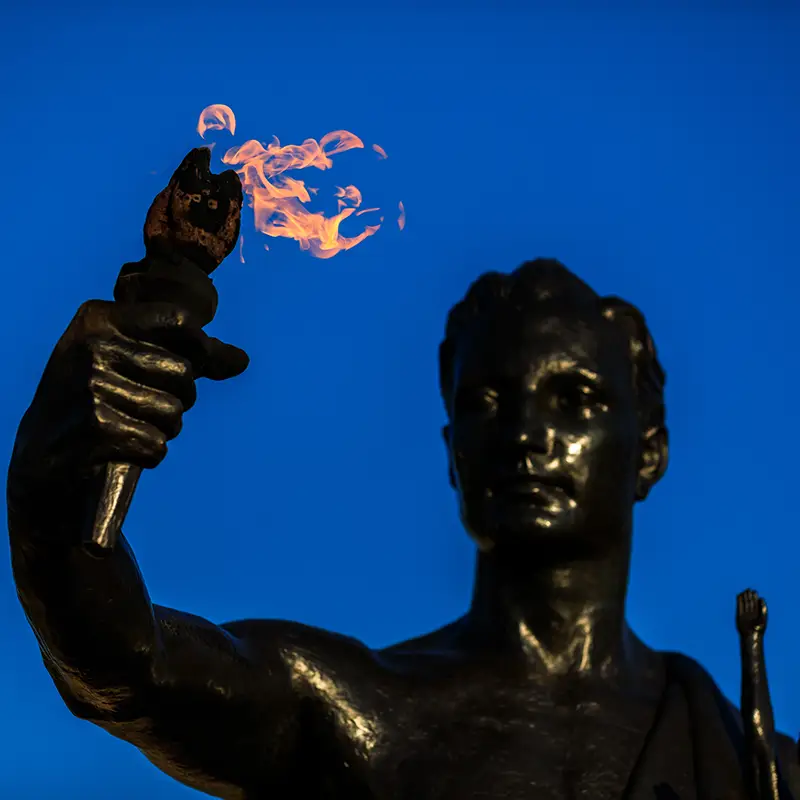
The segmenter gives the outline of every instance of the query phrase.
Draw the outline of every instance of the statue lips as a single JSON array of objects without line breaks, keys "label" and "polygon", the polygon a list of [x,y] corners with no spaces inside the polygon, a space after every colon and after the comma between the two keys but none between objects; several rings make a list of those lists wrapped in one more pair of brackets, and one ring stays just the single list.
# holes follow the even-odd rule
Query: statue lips
[{"label": "statue lips", "polygon": [[521,472],[504,477],[494,483],[490,491],[492,496],[498,499],[514,503],[522,503],[544,508],[552,507],[554,504],[561,505],[572,496],[572,483],[569,479],[559,475],[544,473],[529,473]]}]

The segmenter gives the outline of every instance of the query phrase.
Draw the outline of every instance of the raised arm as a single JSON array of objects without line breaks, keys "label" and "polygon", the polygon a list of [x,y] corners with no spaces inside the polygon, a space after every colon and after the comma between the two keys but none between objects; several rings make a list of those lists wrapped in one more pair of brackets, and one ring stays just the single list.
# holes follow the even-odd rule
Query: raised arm
[{"label": "raised arm", "polygon": [[8,514],[13,570],[21,603],[40,644],[45,664],[69,709],[142,749],[158,766],[183,782],[221,797],[236,797],[255,786],[281,787],[296,761],[289,757],[298,745],[300,710],[305,707],[285,653],[301,629],[288,623],[261,623],[256,637],[242,625],[229,628],[152,604],[125,537],[107,558],[93,559],[80,544],[98,496],[97,470],[111,459],[154,468],[166,454],[166,441],[179,433],[182,415],[195,401],[194,377],[205,375],[220,379],[234,376],[248,365],[244,352],[209,338],[174,307],[156,304],[127,305],[93,300],[83,305],[54,349],[32,403],[19,427],[8,475]]},{"label": "raised arm", "polygon": [[781,783],[776,748],[777,744],[771,700],[767,681],[764,651],[764,637],[767,621],[767,604],[754,590],[746,590],[737,596],[736,623],[740,638],[742,672],[741,693],[741,711],[744,724],[749,790],[755,800],[781,800],[780,787]]}]

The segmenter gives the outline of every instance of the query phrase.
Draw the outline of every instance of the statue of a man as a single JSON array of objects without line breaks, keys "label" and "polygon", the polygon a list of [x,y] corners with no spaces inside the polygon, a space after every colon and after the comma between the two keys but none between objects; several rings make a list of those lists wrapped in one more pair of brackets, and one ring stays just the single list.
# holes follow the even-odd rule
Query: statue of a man
[{"label": "statue of a man", "polygon": [[[152,603],[125,538],[107,559],[91,558],[80,545],[96,494],[91,477],[99,466],[113,460],[154,468],[194,402],[197,377],[232,378],[248,365],[243,351],[207,337],[187,316],[165,304],[84,303],[55,348],[18,435],[9,473],[9,520],[14,572],[22,605],[40,643],[45,665],[70,711],[139,748],[157,767],[189,786],[226,799],[287,797],[413,800],[465,800],[487,798],[746,800],[741,717],[702,668],[686,656],[652,650],[626,625],[625,612],[634,504],[644,499],[666,470],[668,449],[663,396],[664,375],[642,314],[623,300],[600,296],[557,261],[539,259],[508,273],[482,275],[450,313],[440,353],[441,389],[447,416],[443,439],[465,529],[478,545],[473,603],[463,617],[421,637],[376,651],[353,639],[290,621],[250,620],[219,624]],[[792,740],[780,735],[777,745],[784,775],[797,793],[800,783]]]}]

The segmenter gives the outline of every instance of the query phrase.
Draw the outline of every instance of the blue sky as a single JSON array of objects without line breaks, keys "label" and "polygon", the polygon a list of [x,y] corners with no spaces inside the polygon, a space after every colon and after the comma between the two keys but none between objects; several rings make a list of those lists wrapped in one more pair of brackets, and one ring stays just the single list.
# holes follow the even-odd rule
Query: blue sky
[{"label": "blue sky", "polygon": [[[557,4],[402,4],[122,4],[66,10],[33,1],[2,12],[0,70],[5,77],[2,136],[5,305],[2,316],[5,389],[0,396],[0,445],[6,455],[52,346],[83,299],[109,296],[120,264],[140,258],[144,212],[187,150],[201,143],[194,126],[203,107],[224,102],[237,113],[237,135],[219,134],[220,147],[276,136],[285,144],[344,128],[388,151],[384,162],[369,149],[340,154],[329,173],[316,173],[316,209],[334,212],[333,185],[356,184],[366,203],[387,208],[387,226],[359,246],[330,260],[313,259],[290,241],[265,240],[245,225],[245,264],[232,256],[216,274],[221,302],[212,332],[248,350],[252,366],[227,384],[205,384],[164,464],[143,478],[126,527],[154,600],[220,621],[243,616],[285,617],[341,631],[378,646],[431,629],[461,614],[469,599],[474,551],[458,523],[441,445],[436,353],[448,308],[482,270],[509,270],[535,255],[558,257],[601,292],[619,294],[644,309],[665,366],[673,461],[664,480],[638,512],[629,605],[630,622],[650,645],[689,652],[707,667],[730,696],[738,698],[738,652],[733,620],[735,593],[752,584],[769,600],[768,664],[778,723],[789,733],[800,731],[800,645],[795,621],[799,547],[795,500],[800,156],[800,9],[788,3],[698,3]],[[7,557],[0,562],[0,609],[5,657],[0,660],[2,795],[17,800],[191,797],[131,748],[69,715],[46,674],[15,595]],[[392,222],[399,199],[408,211],[405,231]]]}]

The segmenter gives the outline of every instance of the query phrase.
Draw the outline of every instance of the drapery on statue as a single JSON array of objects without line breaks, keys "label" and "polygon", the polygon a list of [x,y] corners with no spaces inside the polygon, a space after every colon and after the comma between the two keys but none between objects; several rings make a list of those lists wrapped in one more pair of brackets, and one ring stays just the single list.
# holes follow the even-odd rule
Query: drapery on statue
[{"label": "drapery on statue", "polygon": [[[624,620],[634,509],[666,471],[668,448],[663,396],[664,375],[642,314],[618,298],[599,296],[560,263],[539,258],[509,273],[481,276],[450,313],[440,353],[441,390],[448,418],[442,434],[464,527],[477,543],[475,595],[465,616],[429,634],[377,651],[346,637],[290,621],[248,620],[219,624],[152,603],[125,536],[105,558],[95,558],[82,545],[98,501],[98,472],[113,461],[156,468],[195,398],[196,378],[233,378],[248,366],[244,351],[208,337],[195,316],[153,295],[133,302],[90,301],[82,306],[57,345],[19,429],[8,475],[9,524],[14,574],[23,607],[40,644],[46,667],[70,711],[139,748],[157,767],[189,786],[222,798],[314,798],[428,800],[587,798],[743,800],[750,797],[743,719],[697,662],[681,654],[653,651],[638,638]],[[232,250],[237,235],[229,225],[188,255],[178,235],[186,210],[177,206],[163,219],[169,233],[139,266],[125,266],[125,276],[175,264],[193,292],[214,292],[208,273]],[[800,798],[800,773],[792,740],[777,734],[773,744],[787,785]],[[185,161],[212,187],[225,178],[208,173],[208,159],[194,151]]]}]

